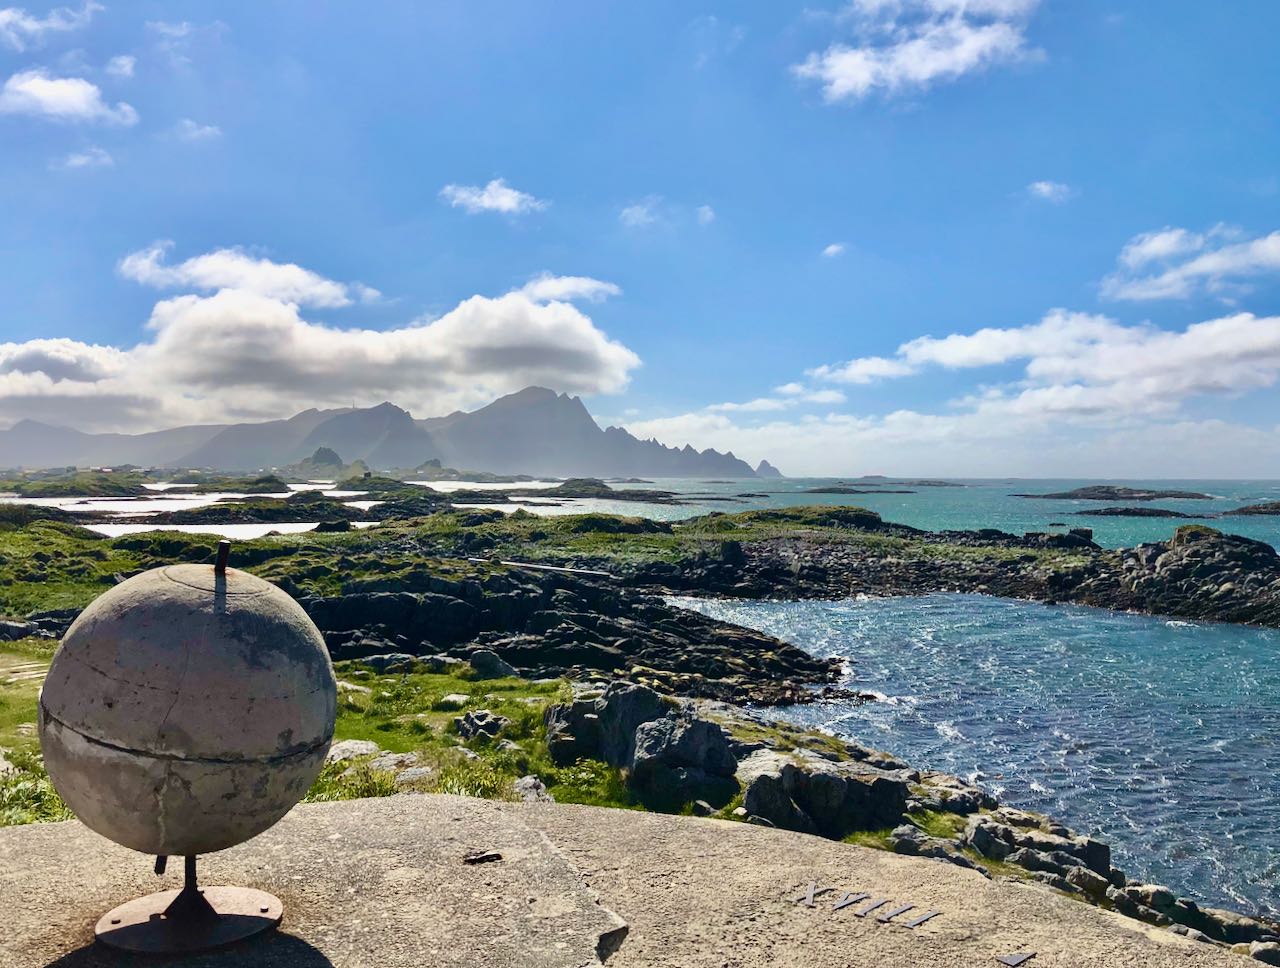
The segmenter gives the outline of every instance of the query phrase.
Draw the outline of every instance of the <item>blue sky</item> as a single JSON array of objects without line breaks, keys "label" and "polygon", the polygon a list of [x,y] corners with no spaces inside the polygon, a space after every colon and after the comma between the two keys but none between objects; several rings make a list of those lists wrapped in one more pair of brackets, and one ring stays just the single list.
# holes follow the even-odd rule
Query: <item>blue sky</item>
[{"label": "blue sky", "polygon": [[583,394],[598,418],[671,443],[718,447],[798,473],[1038,474],[1280,477],[1280,142],[1274,49],[1280,6],[1269,2],[1100,3],[1087,0],[843,0],[825,3],[523,3],[118,3],[0,8],[0,424],[27,416],[98,430],[286,415],[307,406],[396,401],[421,416],[476,405],[532,381]]}]

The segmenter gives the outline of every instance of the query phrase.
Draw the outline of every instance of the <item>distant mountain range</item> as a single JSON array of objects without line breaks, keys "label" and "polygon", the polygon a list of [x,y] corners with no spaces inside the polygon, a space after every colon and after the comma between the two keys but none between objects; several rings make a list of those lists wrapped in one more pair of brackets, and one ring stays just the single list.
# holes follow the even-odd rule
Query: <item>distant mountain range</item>
[{"label": "distant mountain range", "polygon": [[413,469],[434,458],[449,467],[503,474],[525,474],[560,477],[769,477],[782,476],[765,460],[755,469],[731,453],[664,446],[655,440],[641,440],[619,427],[599,428],[579,398],[531,386],[477,410],[418,420],[389,402],[368,408],[310,409],[284,420],[228,425],[189,426],[143,434],[91,434],[27,419],[0,433],[0,467],[103,466],[126,464],[246,471],[286,466],[304,459],[321,447],[331,448],[348,462],[360,459],[374,469]]}]

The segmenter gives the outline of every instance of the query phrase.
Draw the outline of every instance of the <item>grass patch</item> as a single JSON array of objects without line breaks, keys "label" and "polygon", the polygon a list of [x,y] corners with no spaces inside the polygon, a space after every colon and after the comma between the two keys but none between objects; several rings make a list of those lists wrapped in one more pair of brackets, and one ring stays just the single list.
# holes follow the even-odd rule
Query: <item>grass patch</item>
[{"label": "grass patch", "polygon": [[879,850],[883,850],[892,852],[893,848],[890,836],[892,828],[885,828],[880,830],[862,831],[855,831],[842,838],[842,842]]},{"label": "grass patch", "polygon": [[926,810],[910,814],[907,819],[925,833],[938,839],[953,840],[965,829],[968,818],[954,813],[939,811]]},{"label": "grass patch", "polygon": [[5,755],[15,769],[0,775],[0,827],[27,823],[60,821],[72,818],[72,814],[55,790],[44,769],[38,751],[29,749],[11,751]]}]

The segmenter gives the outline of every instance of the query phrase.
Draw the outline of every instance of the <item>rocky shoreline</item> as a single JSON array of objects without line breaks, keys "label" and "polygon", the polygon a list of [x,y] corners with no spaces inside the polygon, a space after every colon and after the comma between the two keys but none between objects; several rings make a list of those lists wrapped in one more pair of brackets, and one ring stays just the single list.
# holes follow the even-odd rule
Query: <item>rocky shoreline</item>
[{"label": "rocky shoreline", "polygon": [[[1067,603],[1170,617],[1280,627],[1280,555],[1266,543],[1200,526],[1182,526],[1170,540],[1115,550],[1101,549],[1081,534],[1017,536],[995,531],[930,534],[929,540],[949,549],[984,547],[1027,554],[954,555],[897,553],[872,545],[834,542],[799,536],[748,544],[726,543],[718,559],[710,555],[686,565],[659,564],[639,569],[630,578],[637,585],[688,595],[712,595],[759,599],[833,599],[860,595],[893,596],[951,592],[973,592],[1054,604]],[[1049,546],[1071,552],[1067,558],[1049,561],[1034,553]]]}]

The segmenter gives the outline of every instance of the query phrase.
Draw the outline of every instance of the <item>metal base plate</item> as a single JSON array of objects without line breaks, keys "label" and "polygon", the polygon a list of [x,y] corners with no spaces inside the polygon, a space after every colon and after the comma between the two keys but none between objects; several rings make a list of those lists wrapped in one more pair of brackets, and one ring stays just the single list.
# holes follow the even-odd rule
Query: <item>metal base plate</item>
[{"label": "metal base plate", "polygon": [[214,886],[199,890],[213,910],[214,915],[180,918],[166,916],[166,912],[180,892],[176,890],[163,891],[130,901],[109,912],[98,921],[95,930],[97,940],[115,949],[139,953],[190,953],[222,947],[251,937],[278,926],[282,918],[283,907],[278,898],[265,892],[249,888]]}]

